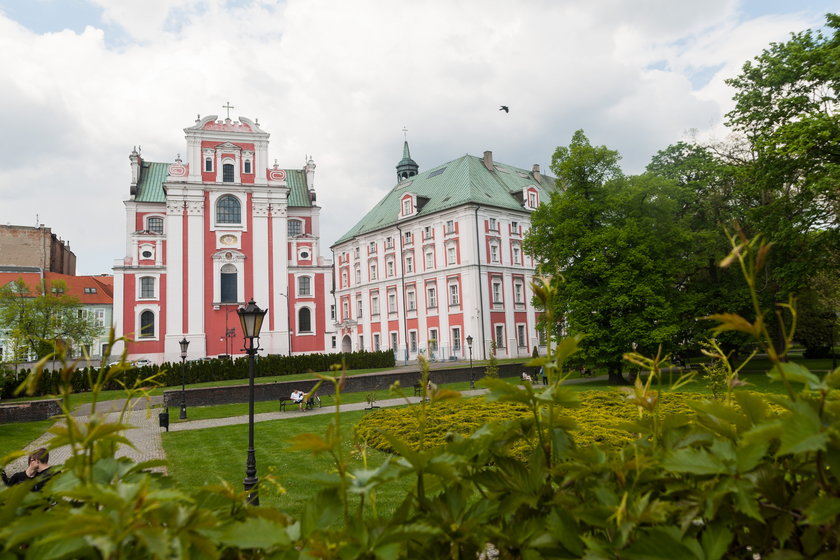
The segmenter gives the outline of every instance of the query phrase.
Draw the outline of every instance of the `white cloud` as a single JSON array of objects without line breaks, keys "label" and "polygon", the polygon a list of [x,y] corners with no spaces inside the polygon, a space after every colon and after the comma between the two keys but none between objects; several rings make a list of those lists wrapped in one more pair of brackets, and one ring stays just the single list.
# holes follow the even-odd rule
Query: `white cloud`
[{"label": "white cloud", "polygon": [[[402,157],[402,127],[407,125],[412,154],[423,170],[468,153],[479,155],[488,148],[497,160],[528,168],[537,162],[546,170],[555,146],[568,143],[573,131],[582,127],[593,141],[621,151],[626,171],[639,172],[654,152],[682,138],[687,130],[718,131],[732,92],[721,82],[772,40],[784,40],[789,32],[822,22],[799,14],[744,19],[735,0],[711,0],[700,5],[664,1],[588,3],[541,0],[433,2],[292,0],[273,2],[91,0],[102,9],[102,21],[91,21],[82,34],[69,31],[35,34],[0,14],[0,56],[5,70],[0,79],[0,101],[7,111],[0,149],[0,223],[33,224],[35,213],[74,248],[80,273],[104,273],[124,252],[124,201],[129,189],[128,152],[140,144],[146,159],[169,162],[185,149],[182,129],[192,124],[196,114],[225,114],[220,106],[229,100],[235,107],[231,116],[257,117],[271,137],[270,157],[285,167],[301,167],[307,153],[315,157],[324,251],[394,184],[396,162]],[[105,30],[119,26],[133,41],[115,47]],[[719,69],[699,91],[690,80],[707,69]],[[510,105],[510,115],[497,111],[500,104]]]}]

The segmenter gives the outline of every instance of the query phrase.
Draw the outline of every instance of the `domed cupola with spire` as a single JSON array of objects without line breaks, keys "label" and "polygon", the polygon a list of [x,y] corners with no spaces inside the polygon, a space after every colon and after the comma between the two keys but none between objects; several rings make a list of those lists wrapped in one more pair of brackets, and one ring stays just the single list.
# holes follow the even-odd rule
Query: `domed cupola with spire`
[{"label": "domed cupola with spire", "polygon": [[418,164],[411,158],[408,143],[406,138],[404,142],[403,154],[402,158],[396,167],[398,176],[398,181],[401,182],[418,174],[419,168]]}]

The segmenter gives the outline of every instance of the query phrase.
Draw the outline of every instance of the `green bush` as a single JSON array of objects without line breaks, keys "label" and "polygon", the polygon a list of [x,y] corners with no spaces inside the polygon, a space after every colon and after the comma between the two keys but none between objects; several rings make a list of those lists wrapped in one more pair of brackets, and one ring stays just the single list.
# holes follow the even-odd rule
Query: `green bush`
[{"label": "green bush", "polygon": [[[349,369],[366,369],[395,367],[394,353],[388,350],[375,352],[361,351],[349,353],[327,354],[310,354],[289,356],[279,355],[259,356],[256,361],[255,376],[262,377],[328,371],[334,363],[345,363]],[[184,376],[188,384],[195,383],[244,379],[248,377],[248,358],[241,357],[232,360],[220,359],[186,362],[184,366]],[[164,387],[181,385],[181,362],[125,369],[120,375],[121,382],[131,386],[138,380],[154,375]],[[44,396],[58,393],[61,372],[43,369],[38,376],[38,385],[33,390],[32,396]],[[0,370],[3,375],[0,398],[10,398],[18,386],[30,373],[29,369],[15,372]],[[91,390],[90,378],[97,374],[98,367],[86,367],[73,371],[71,379],[72,392],[87,392]],[[123,387],[113,378],[103,390],[114,390]]]}]

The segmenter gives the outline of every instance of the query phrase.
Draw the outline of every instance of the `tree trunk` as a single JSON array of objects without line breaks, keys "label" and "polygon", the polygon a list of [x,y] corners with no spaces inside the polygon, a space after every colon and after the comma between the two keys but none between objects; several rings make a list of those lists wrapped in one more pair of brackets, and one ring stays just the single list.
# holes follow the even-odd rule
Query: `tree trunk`
[{"label": "tree trunk", "polygon": [[620,363],[616,364],[608,364],[608,383],[611,385],[626,385],[627,383],[622,374],[622,367]]}]

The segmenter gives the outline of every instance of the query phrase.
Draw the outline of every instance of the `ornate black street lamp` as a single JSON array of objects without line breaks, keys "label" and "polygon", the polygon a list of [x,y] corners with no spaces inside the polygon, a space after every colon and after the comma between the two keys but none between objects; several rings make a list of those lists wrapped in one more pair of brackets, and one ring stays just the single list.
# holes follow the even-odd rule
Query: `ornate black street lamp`
[{"label": "ornate black street lamp", "polygon": [[474,389],[475,387],[473,368],[472,355],[472,348],[473,338],[470,334],[466,337],[466,341],[468,346],[470,361],[470,389]]},{"label": "ornate black street lamp", "polygon": [[184,337],[180,342],[182,366],[181,368],[182,372],[182,387],[180,409],[180,414],[179,418],[183,420],[187,418],[187,412],[185,398],[185,360],[187,356],[187,351],[190,341]]},{"label": "ornate black street lamp", "polygon": [[246,477],[244,481],[244,488],[248,493],[248,504],[259,506],[258,490],[252,490],[257,486],[256,465],[254,445],[254,358],[257,352],[259,343],[254,340],[259,338],[261,327],[267,311],[259,308],[252,298],[245,307],[241,307],[237,310],[246,342],[244,350],[249,355],[249,439],[246,468]]}]

